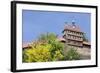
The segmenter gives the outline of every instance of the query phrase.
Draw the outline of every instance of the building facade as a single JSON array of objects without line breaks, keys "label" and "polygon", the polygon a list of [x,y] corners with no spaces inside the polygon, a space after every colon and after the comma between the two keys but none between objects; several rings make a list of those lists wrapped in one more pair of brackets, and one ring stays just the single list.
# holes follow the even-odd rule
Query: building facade
[{"label": "building facade", "polygon": [[72,46],[81,47],[86,47],[90,48],[91,45],[90,44],[88,41],[84,41],[84,32],[82,32],[79,26],[77,26],[73,21],[72,24],[69,24],[65,25],[63,32],[63,38],[67,41],[65,41],[68,45]]},{"label": "building facade", "polygon": [[[81,59],[90,59],[91,57],[91,45],[89,41],[84,40],[84,36],[85,32],[82,32],[79,26],[77,25],[73,22],[71,23],[73,24],[66,24],[63,31],[62,30],[63,35],[63,37],[62,35],[63,40],[61,40],[64,44],[65,42],[65,51],[66,51],[71,48],[68,48],[68,45],[70,47],[74,47],[81,56]],[[64,39],[65,39],[65,40],[64,41]]]}]

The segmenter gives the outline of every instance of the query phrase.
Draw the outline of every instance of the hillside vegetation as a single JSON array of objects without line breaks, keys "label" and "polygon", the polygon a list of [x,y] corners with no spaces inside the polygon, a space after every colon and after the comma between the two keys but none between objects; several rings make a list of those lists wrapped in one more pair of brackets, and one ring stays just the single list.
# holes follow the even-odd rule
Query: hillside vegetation
[{"label": "hillside vegetation", "polygon": [[57,36],[53,33],[48,33],[46,34],[41,34],[36,41],[35,41],[30,44],[31,48],[24,49],[23,52],[23,57],[22,58],[23,62],[31,63],[32,62],[45,62],[54,61],[58,61],[73,60],[79,60],[80,58],[80,56],[74,48],[70,48],[70,50],[64,54],[64,48],[65,50],[64,45],[64,43],[57,41]]}]

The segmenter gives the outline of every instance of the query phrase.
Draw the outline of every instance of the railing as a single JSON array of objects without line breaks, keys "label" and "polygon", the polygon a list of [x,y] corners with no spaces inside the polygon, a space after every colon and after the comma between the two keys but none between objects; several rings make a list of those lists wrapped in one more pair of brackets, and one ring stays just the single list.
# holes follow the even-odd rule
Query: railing
[{"label": "railing", "polygon": [[83,39],[75,38],[71,37],[67,37],[65,38],[77,41],[83,41]]}]

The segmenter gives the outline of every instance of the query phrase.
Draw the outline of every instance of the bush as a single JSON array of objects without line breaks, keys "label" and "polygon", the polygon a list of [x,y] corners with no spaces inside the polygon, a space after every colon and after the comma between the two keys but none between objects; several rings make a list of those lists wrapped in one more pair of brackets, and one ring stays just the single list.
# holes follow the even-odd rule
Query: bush
[{"label": "bush", "polygon": [[66,54],[66,55],[65,59],[68,60],[79,60],[80,58],[80,54],[78,54],[78,52],[73,48],[69,49],[69,50]]},{"label": "bush", "polygon": [[44,62],[52,60],[51,59],[50,51],[49,50],[51,46],[50,44],[43,45],[39,44],[38,45],[34,47],[33,48],[33,45],[31,49],[27,49],[23,51],[23,61],[26,62]]},{"label": "bush", "polygon": [[[39,36],[39,41],[46,41],[49,44],[51,45],[50,52],[51,53],[51,57],[52,57],[51,61],[60,60],[64,57],[61,57],[61,56],[63,56],[62,52],[64,47],[64,44],[58,41],[57,41],[57,36],[54,33],[47,33],[47,34],[43,34]],[[56,56],[58,54],[59,56]],[[59,53],[57,53],[58,51]],[[60,56],[60,57],[59,56]]]},{"label": "bush", "polygon": [[54,61],[58,61],[63,59],[64,57],[62,53],[62,52],[64,45],[60,42],[56,40],[56,35],[52,33],[47,33],[49,34],[43,34],[40,36],[39,36],[38,40],[34,42],[30,45],[32,47],[29,49],[27,49],[23,51],[23,62],[43,62]]},{"label": "bush", "polygon": [[63,60],[64,57],[62,53],[61,55],[61,52],[59,50],[54,52],[56,53],[54,54],[52,60],[54,61],[58,61]]},{"label": "bush", "polygon": [[[78,54],[78,52],[73,48],[67,47],[68,49],[67,53],[64,48],[64,44],[56,40],[57,38],[55,34],[51,33],[46,33],[48,34],[43,34],[40,36],[39,37],[37,41],[35,41],[31,44],[30,45],[31,48],[27,49],[29,48],[23,50],[23,60],[22,58],[23,62],[31,63],[32,62],[43,62],[54,61],[69,60],[79,60],[80,58],[80,54]],[[65,47],[66,49],[66,46]]]}]

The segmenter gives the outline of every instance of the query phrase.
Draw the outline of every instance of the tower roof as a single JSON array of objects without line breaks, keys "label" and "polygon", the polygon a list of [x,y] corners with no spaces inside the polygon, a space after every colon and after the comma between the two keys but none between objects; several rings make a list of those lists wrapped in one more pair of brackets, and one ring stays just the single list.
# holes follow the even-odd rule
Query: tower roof
[{"label": "tower roof", "polygon": [[67,24],[66,26],[65,24],[64,31],[67,30],[69,30],[78,32],[82,32],[83,33],[78,25],[72,24]]}]

